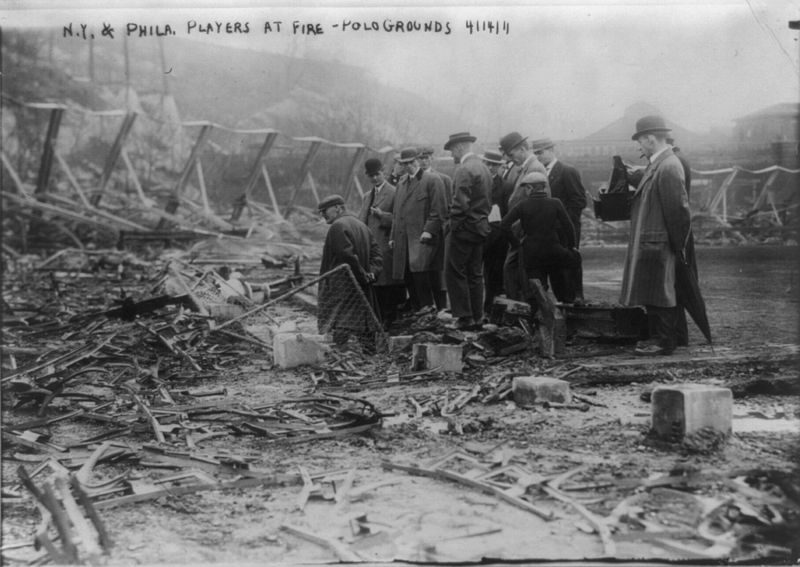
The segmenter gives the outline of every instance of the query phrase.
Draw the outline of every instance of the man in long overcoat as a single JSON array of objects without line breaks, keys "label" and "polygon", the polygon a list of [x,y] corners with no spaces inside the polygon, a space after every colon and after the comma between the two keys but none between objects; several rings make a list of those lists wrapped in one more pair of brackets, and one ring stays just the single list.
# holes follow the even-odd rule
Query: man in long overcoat
[{"label": "man in long overcoat", "polygon": [[675,273],[676,261],[684,255],[691,225],[691,216],[684,184],[683,167],[666,142],[666,133],[670,130],[661,116],[647,116],[637,121],[634,138],[650,161],[632,198],[631,211],[631,230],[624,268],[620,303],[624,305],[645,305],[651,340],[637,345],[636,354],[645,355],[672,354],[677,343]]},{"label": "man in long overcoat", "polygon": [[481,158],[471,151],[475,138],[466,131],[451,135],[444,148],[452,153],[456,166],[453,184],[453,197],[449,217],[450,228],[446,242],[446,264],[445,274],[452,315],[457,318],[456,325],[459,329],[482,325],[484,293],[483,270],[483,245],[490,232],[488,217],[491,210],[492,179],[489,170]]},{"label": "man in long overcoat", "polygon": [[371,181],[372,187],[364,196],[358,218],[362,222],[370,229],[380,249],[384,268],[373,285],[376,299],[383,323],[387,327],[396,319],[398,306],[405,298],[405,289],[403,281],[392,279],[392,264],[393,252],[389,245],[391,230],[393,222],[393,212],[396,188],[385,179],[383,163],[378,158],[372,158],[365,161],[365,175]]},{"label": "man in long overcoat", "polygon": [[318,209],[330,226],[325,240],[320,268],[320,276],[343,264],[347,264],[355,277],[355,283],[343,269],[320,281],[318,288],[318,326],[321,333],[332,332],[335,344],[344,344],[350,335],[355,335],[365,349],[374,352],[377,327],[374,311],[375,305],[371,287],[382,270],[382,258],[379,247],[368,227],[347,211],[342,196],[332,195],[319,202]]},{"label": "man in long overcoat", "polygon": [[418,309],[435,305],[433,283],[437,274],[430,273],[443,270],[443,258],[439,250],[443,245],[443,220],[446,216],[444,190],[442,182],[438,176],[425,172],[419,167],[416,148],[406,148],[401,151],[398,161],[404,165],[406,174],[398,184],[393,212],[394,216],[390,238],[390,246],[393,250],[392,278],[405,281],[413,307]]},{"label": "man in long overcoat", "polygon": [[[419,149],[418,156],[420,167],[423,171],[436,175],[440,178],[443,184],[445,200],[445,210],[449,215],[449,208],[452,201],[453,189],[453,181],[451,177],[446,174],[436,170],[433,166],[433,159],[434,149],[428,146],[424,146]],[[437,273],[431,284],[434,290],[434,297],[437,309],[440,310],[447,308],[447,292],[445,282],[444,271]],[[440,261],[444,264],[444,246],[438,250],[442,257],[441,260],[437,258],[436,263]],[[443,218],[443,223],[446,223],[447,218]]]},{"label": "man in long overcoat", "polygon": [[485,288],[484,311],[488,312],[491,308],[494,298],[504,293],[503,268],[509,245],[508,237],[500,227],[500,221],[508,211],[508,202],[510,195],[514,188],[516,177],[510,177],[515,172],[505,166],[502,154],[497,151],[487,150],[482,157],[492,175],[492,188],[491,197],[492,211],[489,216],[490,228],[490,233],[484,245],[483,258],[484,280]]}]

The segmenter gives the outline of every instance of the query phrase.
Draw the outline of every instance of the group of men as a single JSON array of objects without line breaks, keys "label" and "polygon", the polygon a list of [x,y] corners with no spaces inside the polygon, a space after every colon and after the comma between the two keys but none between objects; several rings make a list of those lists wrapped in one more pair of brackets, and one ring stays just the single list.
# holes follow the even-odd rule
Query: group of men
[{"label": "group of men", "polygon": [[[365,174],[373,186],[365,193],[360,212],[353,217],[366,226],[379,252],[381,268],[374,272],[373,290],[379,314],[387,325],[397,318],[400,308],[416,311],[433,308],[439,311],[448,308],[458,329],[478,329],[484,321],[484,315],[494,297],[503,293],[511,299],[528,300],[526,281],[533,276],[540,279],[545,287],[551,285],[558,300],[570,302],[581,295],[579,244],[581,210],[586,206],[585,190],[576,169],[556,159],[552,141],[543,138],[532,143],[516,131],[500,138],[498,151],[488,150],[481,157],[472,151],[476,137],[465,131],[451,135],[443,147],[451,154],[456,165],[453,178],[432,168],[433,148],[405,147],[395,158],[394,168],[388,177],[381,161],[375,158],[365,161]],[[320,211],[330,222],[347,215],[342,197],[333,195],[319,203]],[[369,257],[360,270],[368,272],[377,262]]]},{"label": "group of men", "polygon": [[[536,278],[562,302],[569,303],[583,297],[580,247],[581,213],[587,204],[586,193],[578,170],[556,158],[553,142],[547,138],[531,141],[514,131],[500,138],[498,150],[487,150],[480,157],[472,151],[476,137],[465,131],[451,135],[444,146],[457,164],[452,178],[432,168],[433,148],[405,148],[396,156],[392,172],[388,176],[380,159],[367,159],[364,172],[373,185],[365,194],[359,214],[348,214],[342,197],[335,194],[319,202],[319,210],[331,226],[325,244],[321,274],[341,263],[349,264],[358,281],[375,301],[378,313],[386,326],[396,319],[401,308],[416,311],[449,309],[457,329],[475,330],[482,326],[487,308],[500,293],[514,300],[531,301],[530,280]],[[640,119],[634,138],[650,161],[632,199],[631,240],[624,270],[621,303],[647,306],[651,341],[636,346],[639,354],[668,354],[675,349],[677,318],[674,278],[675,260],[684,256],[691,226],[682,168],[665,139],[668,130],[659,116]]]}]

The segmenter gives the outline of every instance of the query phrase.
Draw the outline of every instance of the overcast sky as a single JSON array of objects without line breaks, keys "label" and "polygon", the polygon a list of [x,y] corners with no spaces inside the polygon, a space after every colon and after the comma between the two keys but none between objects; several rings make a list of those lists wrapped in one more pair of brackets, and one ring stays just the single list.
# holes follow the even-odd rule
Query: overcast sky
[{"label": "overcast sky", "polygon": [[[800,2],[783,0],[670,1],[652,2],[515,2],[513,6],[471,3],[466,7],[444,2],[371,2],[367,9],[362,2],[300,2],[287,9],[286,3],[236,2],[237,8],[215,9],[212,2],[115,2],[92,3],[71,1],[58,11],[52,1],[9,1],[0,12],[0,24],[8,27],[77,24],[84,21],[102,41],[120,41],[128,23],[169,26],[177,37],[228,43],[238,47],[341,61],[367,68],[383,83],[402,86],[458,113],[497,126],[497,132],[518,129],[535,137],[571,138],[585,136],[620,116],[627,106],[641,100],[655,105],[670,119],[696,132],[731,125],[732,119],[776,103],[800,101],[800,32],[788,28],[789,20],[800,20]],[[409,21],[442,23],[442,33],[386,31],[386,27]],[[201,24],[247,22],[248,33],[200,32]],[[500,34],[485,32],[469,34],[467,21],[500,22]],[[343,31],[344,21],[379,26],[380,31]],[[294,21],[311,24],[323,34],[293,33]],[[266,21],[282,21],[280,32],[263,33]],[[104,22],[115,28],[115,40],[100,35]],[[190,31],[191,20],[199,24]]]}]

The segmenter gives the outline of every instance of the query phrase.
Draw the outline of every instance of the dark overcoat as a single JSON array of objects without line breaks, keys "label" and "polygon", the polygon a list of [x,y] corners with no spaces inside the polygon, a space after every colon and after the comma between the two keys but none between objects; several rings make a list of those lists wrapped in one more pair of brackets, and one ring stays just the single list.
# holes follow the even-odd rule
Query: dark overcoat
[{"label": "dark overcoat", "polygon": [[455,172],[453,184],[453,196],[449,214],[450,230],[455,237],[465,237],[473,241],[482,242],[488,235],[490,231],[488,216],[491,210],[491,199],[492,177],[488,168],[476,154],[470,154],[460,163]]},{"label": "dark overcoat", "polygon": [[318,288],[318,324],[320,332],[325,333],[335,328],[359,332],[368,331],[374,327],[374,320],[364,304],[358,292],[359,288],[374,311],[375,305],[371,288],[366,275],[368,271],[378,277],[382,268],[382,258],[378,244],[367,226],[348,212],[333,221],[330,226],[325,240],[320,268],[320,275],[324,274],[341,264],[349,265],[357,281],[355,285],[344,270],[320,281]]},{"label": "dark overcoat", "polygon": [[576,168],[557,160],[551,169],[548,178],[551,190],[551,197],[559,199],[564,205],[568,213],[575,211],[581,211],[587,205],[586,192],[581,180],[580,174]]},{"label": "dark overcoat", "polygon": [[648,166],[632,198],[631,211],[631,228],[627,253],[625,261],[620,302],[624,305],[653,305],[659,307],[674,307],[676,303],[675,282],[675,265],[677,255],[683,251],[687,243],[691,225],[691,217],[684,182],[683,166],[669,147]]},{"label": "dark overcoat", "polygon": [[[370,229],[380,249],[383,262],[383,268],[380,275],[374,285],[379,286],[396,285],[403,282],[392,279],[393,250],[388,245],[390,239],[393,220],[393,211],[396,192],[396,188],[386,181],[376,197],[374,187],[365,194],[361,208],[358,214],[358,219]],[[376,215],[370,212],[371,206],[379,210]]]},{"label": "dark overcoat", "polygon": [[[425,172],[420,169],[413,177],[406,175],[399,182],[395,196],[394,215],[390,240],[394,241],[393,260],[393,279],[404,280],[407,261],[411,272],[434,271],[443,269],[443,258],[438,249],[443,246],[442,227],[446,212],[443,182],[437,175]],[[419,241],[422,232],[429,232],[433,237],[431,243],[424,244]]]}]

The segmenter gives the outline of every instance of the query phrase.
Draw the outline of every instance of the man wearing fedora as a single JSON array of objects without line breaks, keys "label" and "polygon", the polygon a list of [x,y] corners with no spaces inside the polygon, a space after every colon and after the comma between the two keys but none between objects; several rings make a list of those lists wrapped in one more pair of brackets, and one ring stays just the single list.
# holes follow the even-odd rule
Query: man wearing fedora
[{"label": "man wearing fedora", "polygon": [[485,289],[484,312],[488,312],[491,308],[494,298],[504,293],[503,278],[503,267],[508,249],[508,238],[500,227],[500,220],[508,211],[508,200],[513,189],[516,177],[508,178],[511,168],[507,168],[503,156],[499,151],[488,150],[483,153],[482,159],[487,166],[492,176],[492,184],[491,199],[492,209],[489,216],[490,233],[484,246],[483,259],[484,281]]},{"label": "man wearing fedora", "polygon": [[691,225],[691,215],[684,183],[683,167],[666,141],[668,129],[663,117],[651,115],[637,120],[636,131],[631,138],[639,144],[649,163],[631,201],[631,230],[624,268],[620,303],[624,305],[642,305],[646,307],[650,340],[638,343],[635,353],[641,355],[668,355],[674,351],[677,341],[676,325],[677,307],[675,283],[676,279],[676,261],[684,256]]},{"label": "man wearing fedora", "polygon": [[454,174],[453,187],[453,196],[449,217],[449,232],[447,236],[445,273],[451,313],[456,319],[456,327],[462,329],[472,328],[482,324],[484,293],[483,270],[483,245],[490,232],[488,217],[491,209],[491,175],[488,168],[472,150],[472,144],[477,139],[468,132],[461,132],[450,136],[443,148],[451,153],[457,166]]},{"label": "man wearing fedora", "polygon": [[[434,169],[432,163],[434,149],[428,146],[424,146],[419,149],[419,155],[418,157],[421,169],[426,172],[438,176],[443,183],[446,209],[449,215],[449,209],[452,199],[453,185],[453,181],[451,177]],[[443,271],[436,273],[436,278],[431,284],[434,290],[434,297],[437,310],[441,310],[447,308],[447,295],[444,272]],[[444,264],[444,247],[440,247],[439,251],[442,255],[441,263]],[[444,222],[448,220],[445,217]]]},{"label": "man wearing fedora", "polygon": [[[382,269],[382,256],[378,245],[367,226],[346,210],[344,199],[339,195],[332,195],[321,200],[317,208],[329,227],[323,247],[320,275],[324,274],[341,264],[348,265],[373,310],[375,305],[372,287]],[[335,344],[345,344],[351,335],[355,335],[367,352],[375,352],[377,330],[374,315],[357,302],[346,301],[348,292],[352,287],[352,281],[346,273],[340,271],[328,278],[322,279],[318,285],[318,326],[321,333],[332,332]]]},{"label": "man wearing fedora", "polygon": [[[500,139],[499,146],[504,155],[517,166],[517,176],[515,180],[514,188],[509,198],[508,205],[509,210],[524,200],[528,196],[526,188],[521,186],[520,182],[528,173],[537,172],[545,174],[545,168],[538,160],[531,150],[527,138],[522,136],[519,132],[511,132]],[[524,271],[520,261],[520,252],[518,248],[511,246],[507,254],[504,266],[504,284],[506,295],[509,299],[518,300],[524,300],[527,288]],[[519,224],[515,224],[512,230],[518,241],[523,235]],[[549,184],[546,189],[548,196],[550,196]]]},{"label": "man wearing fedora", "polygon": [[391,267],[393,253],[389,245],[389,241],[393,219],[393,212],[396,188],[385,179],[383,163],[378,158],[371,158],[365,161],[365,174],[371,183],[371,188],[364,196],[358,218],[362,222],[369,228],[380,249],[384,267],[373,286],[382,321],[387,328],[397,317],[398,306],[405,298],[405,289],[403,280],[393,280]]},{"label": "man wearing fedora", "polygon": [[417,149],[409,147],[402,150],[398,160],[403,166],[406,174],[401,178],[396,191],[393,212],[393,220],[389,243],[393,251],[392,268],[392,279],[405,281],[412,306],[417,310],[428,307],[435,307],[434,286],[438,273],[443,269],[444,259],[440,249],[443,245],[443,223],[446,216],[446,209],[443,184],[438,176],[425,172],[420,168],[417,158]]},{"label": "man wearing fedora", "polygon": [[[571,221],[575,232],[575,250],[580,246],[582,212],[587,203],[586,194],[579,171],[574,167],[559,160],[555,154],[553,142],[548,137],[531,142],[531,148],[533,153],[546,169],[552,197],[560,200],[564,206]],[[582,269],[578,268],[574,273],[568,274],[568,279],[574,288],[576,297],[583,298]],[[580,266],[580,258],[578,254],[578,266]]]}]

